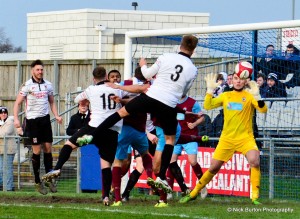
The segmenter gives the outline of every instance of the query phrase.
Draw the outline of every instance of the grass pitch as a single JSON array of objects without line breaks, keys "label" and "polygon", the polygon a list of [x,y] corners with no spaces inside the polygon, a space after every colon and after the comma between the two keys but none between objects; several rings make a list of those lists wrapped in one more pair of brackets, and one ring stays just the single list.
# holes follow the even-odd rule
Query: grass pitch
[{"label": "grass pitch", "polygon": [[130,201],[125,203],[120,207],[105,207],[100,200],[100,194],[75,194],[65,193],[49,194],[45,196],[31,192],[1,192],[0,201],[0,218],[22,218],[26,219],[39,218],[49,218],[53,219],[66,218],[87,218],[91,219],[96,218],[128,218],[132,219],[137,218],[141,218],[145,219],[152,218],[217,218],[293,218],[300,218],[299,202],[295,201],[262,199],[263,204],[258,206],[253,206],[248,198],[224,197],[208,197],[204,200],[198,199],[187,204],[182,204],[178,203],[179,197],[169,201],[169,207],[165,208],[154,208],[157,198],[156,196],[139,196],[131,197]]}]

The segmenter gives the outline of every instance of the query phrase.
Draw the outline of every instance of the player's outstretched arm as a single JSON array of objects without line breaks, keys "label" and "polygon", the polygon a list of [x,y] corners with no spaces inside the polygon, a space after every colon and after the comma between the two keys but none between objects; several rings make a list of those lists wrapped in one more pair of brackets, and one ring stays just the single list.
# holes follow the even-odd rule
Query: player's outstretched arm
[{"label": "player's outstretched arm", "polygon": [[159,69],[159,65],[157,63],[161,62],[159,57],[155,63],[150,67],[148,69],[146,59],[142,58],[140,60],[139,64],[141,68],[141,71],[143,75],[146,79],[150,79],[155,75],[156,75]]},{"label": "player's outstretched arm", "polygon": [[131,85],[123,86],[116,84],[108,82],[107,81],[106,85],[115,89],[119,89],[127,92],[134,93],[142,93],[146,91],[147,91],[147,90],[150,86],[149,84],[137,85]]}]

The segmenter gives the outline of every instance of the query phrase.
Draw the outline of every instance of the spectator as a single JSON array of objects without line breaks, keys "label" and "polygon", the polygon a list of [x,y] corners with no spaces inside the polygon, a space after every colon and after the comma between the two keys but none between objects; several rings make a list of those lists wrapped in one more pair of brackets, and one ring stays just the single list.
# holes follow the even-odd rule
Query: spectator
[{"label": "spectator", "polygon": [[285,54],[284,71],[286,75],[290,73],[294,74],[293,75],[291,79],[285,83],[286,87],[288,88],[298,86],[300,86],[300,62],[299,49],[292,44],[288,44],[286,49]]},{"label": "spectator", "polygon": [[71,136],[75,133],[82,127],[88,124],[90,117],[89,105],[84,102],[81,101],[78,105],[78,111],[76,114],[72,115],[68,126],[66,130],[66,134],[70,136]]},{"label": "spectator", "polygon": [[[267,78],[266,99],[267,98],[276,98],[287,97],[287,93],[285,89],[285,85],[279,81],[278,82],[277,75],[274,73],[270,73]],[[271,103],[270,107],[272,107],[273,101],[271,101]]]},{"label": "spectator", "polygon": [[274,52],[274,46],[271,44],[267,45],[265,55],[265,56],[261,58],[261,59],[257,64],[257,68],[256,68],[258,72],[263,73],[266,75],[267,75],[270,73],[276,73],[278,76],[278,80],[283,80],[286,78],[286,74],[284,74],[282,63],[280,59],[276,55]]},{"label": "spectator", "polygon": [[287,97],[287,95],[284,84],[279,81],[278,80],[277,74],[273,73],[269,73],[267,79],[267,85],[266,98],[274,98]]},{"label": "spectator", "polygon": [[[5,187],[7,191],[12,191],[14,190],[13,179],[13,162],[15,154],[17,150],[17,146],[13,138],[7,138],[5,143],[3,138],[6,136],[11,136],[15,135],[14,121],[13,116],[8,116],[8,111],[6,107],[0,106],[0,185],[1,187]],[[6,142],[7,145],[7,159],[5,164],[4,162],[4,146]],[[3,170],[6,169],[7,173],[7,175],[6,182],[3,182]]]},{"label": "spectator", "polygon": [[[256,82],[257,82],[259,89],[260,94],[262,98],[265,98],[266,96],[267,91],[268,87],[266,80],[266,75],[262,73],[259,73],[257,76]],[[253,129],[255,140],[257,145],[260,150],[262,146],[262,142],[257,140],[256,140],[259,136],[259,133],[257,123],[257,113],[255,108],[253,116]]]},{"label": "spectator", "polygon": [[[71,136],[76,133],[79,129],[87,125],[90,120],[90,116],[89,103],[86,101],[80,101],[78,105],[78,112],[75,114],[71,116],[69,124],[66,130],[66,134],[70,136]],[[83,189],[82,192],[85,193],[97,193],[97,190],[95,190]]]},{"label": "spectator", "polygon": [[214,93],[214,97],[216,97],[220,95],[222,93],[223,93],[224,90],[227,86],[228,88],[227,79],[227,73],[223,72],[220,72],[217,77],[217,81],[215,81],[219,83],[219,86],[215,89]]},{"label": "spectator", "polygon": [[234,72],[230,73],[229,73],[227,77],[227,86],[225,86],[223,92],[230,91],[234,90],[233,89],[233,82],[232,84],[233,76]]},{"label": "spectator", "polygon": [[[222,108],[221,110],[220,108],[219,113],[213,120],[212,125],[213,135],[211,136],[216,137],[220,137],[221,134],[223,129],[224,119],[224,112]],[[216,143],[218,142],[213,142]]]},{"label": "spectator", "polygon": [[204,122],[199,124],[198,127],[198,136],[202,136],[206,135],[209,136],[213,136],[213,130],[210,116],[206,114],[203,114],[204,120]]},{"label": "spectator", "polygon": [[291,58],[295,60],[300,58],[296,57],[299,56],[300,51],[299,50],[299,49],[292,44],[288,44],[285,52],[285,58],[287,59]]},{"label": "spectator", "polygon": [[267,85],[266,79],[266,75],[262,73],[259,73],[257,76],[257,77],[256,81],[258,85],[260,90],[260,94],[262,98],[265,98],[266,97]]},{"label": "spectator", "polygon": [[[220,95],[221,93],[234,90],[233,89],[232,82],[233,73],[231,73],[229,78],[230,78],[231,87],[229,86],[227,81],[228,79],[227,73],[223,72],[220,72],[217,77],[217,82],[220,83],[221,83],[216,89],[214,93],[214,97],[216,97]],[[210,136],[216,137],[220,137],[223,127],[224,118],[223,109],[221,109],[219,113],[213,121],[212,124],[212,135]],[[215,141],[214,143],[216,143]]]}]

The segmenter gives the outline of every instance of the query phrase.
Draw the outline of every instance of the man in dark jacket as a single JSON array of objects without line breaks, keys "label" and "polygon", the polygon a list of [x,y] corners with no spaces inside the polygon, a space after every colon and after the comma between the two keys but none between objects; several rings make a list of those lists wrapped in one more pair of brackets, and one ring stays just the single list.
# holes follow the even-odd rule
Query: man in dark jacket
[{"label": "man in dark jacket", "polygon": [[300,86],[300,78],[299,80],[300,74],[300,62],[299,49],[292,44],[288,44],[285,52],[284,63],[284,70],[286,75],[291,74],[289,73],[293,74],[292,78],[289,81],[285,82],[286,87],[288,88],[292,87],[292,88],[296,86]]},{"label": "man in dark jacket", "polygon": [[269,73],[267,79],[267,85],[268,85],[266,94],[266,98],[274,98],[287,97],[287,93],[285,87],[285,85],[279,81],[278,80],[277,74],[273,73]]},{"label": "man in dark jacket", "polygon": [[75,133],[82,127],[88,124],[90,117],[89,104],[85,102],[80,102],[78,105],[78,111],[76,114],[72,115],[68,126],[66,130],[66,134],[70,136],[71,136]]},{"label": "man in dark jacket", "polygon": [[274,47],[271,43],[270,45],[267,45],[266,48],[265,54],[260,60],[257,64],[257,71],[266,75],[267,75],[270,73],[275,73],[277,76],[278,80],[283,80],[286,78],[286,74],[284,72],[282,64],[282,59],[281,61],[280,57],[276,56],[276,52],[274,51]]}]

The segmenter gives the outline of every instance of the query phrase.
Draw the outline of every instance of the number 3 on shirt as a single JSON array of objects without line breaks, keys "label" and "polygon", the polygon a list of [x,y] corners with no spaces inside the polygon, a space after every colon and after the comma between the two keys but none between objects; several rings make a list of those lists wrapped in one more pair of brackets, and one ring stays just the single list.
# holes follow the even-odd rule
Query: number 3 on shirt
[{"label": "number 3 on shirt", "polygon": [[172,74],[171,77],[172,82],[173,81],[177,81],[179,79],[180,75],[180,74],[183,70],[183,67],[180,65],[176,65],[175,68],[176,69],[175,74]]}]

